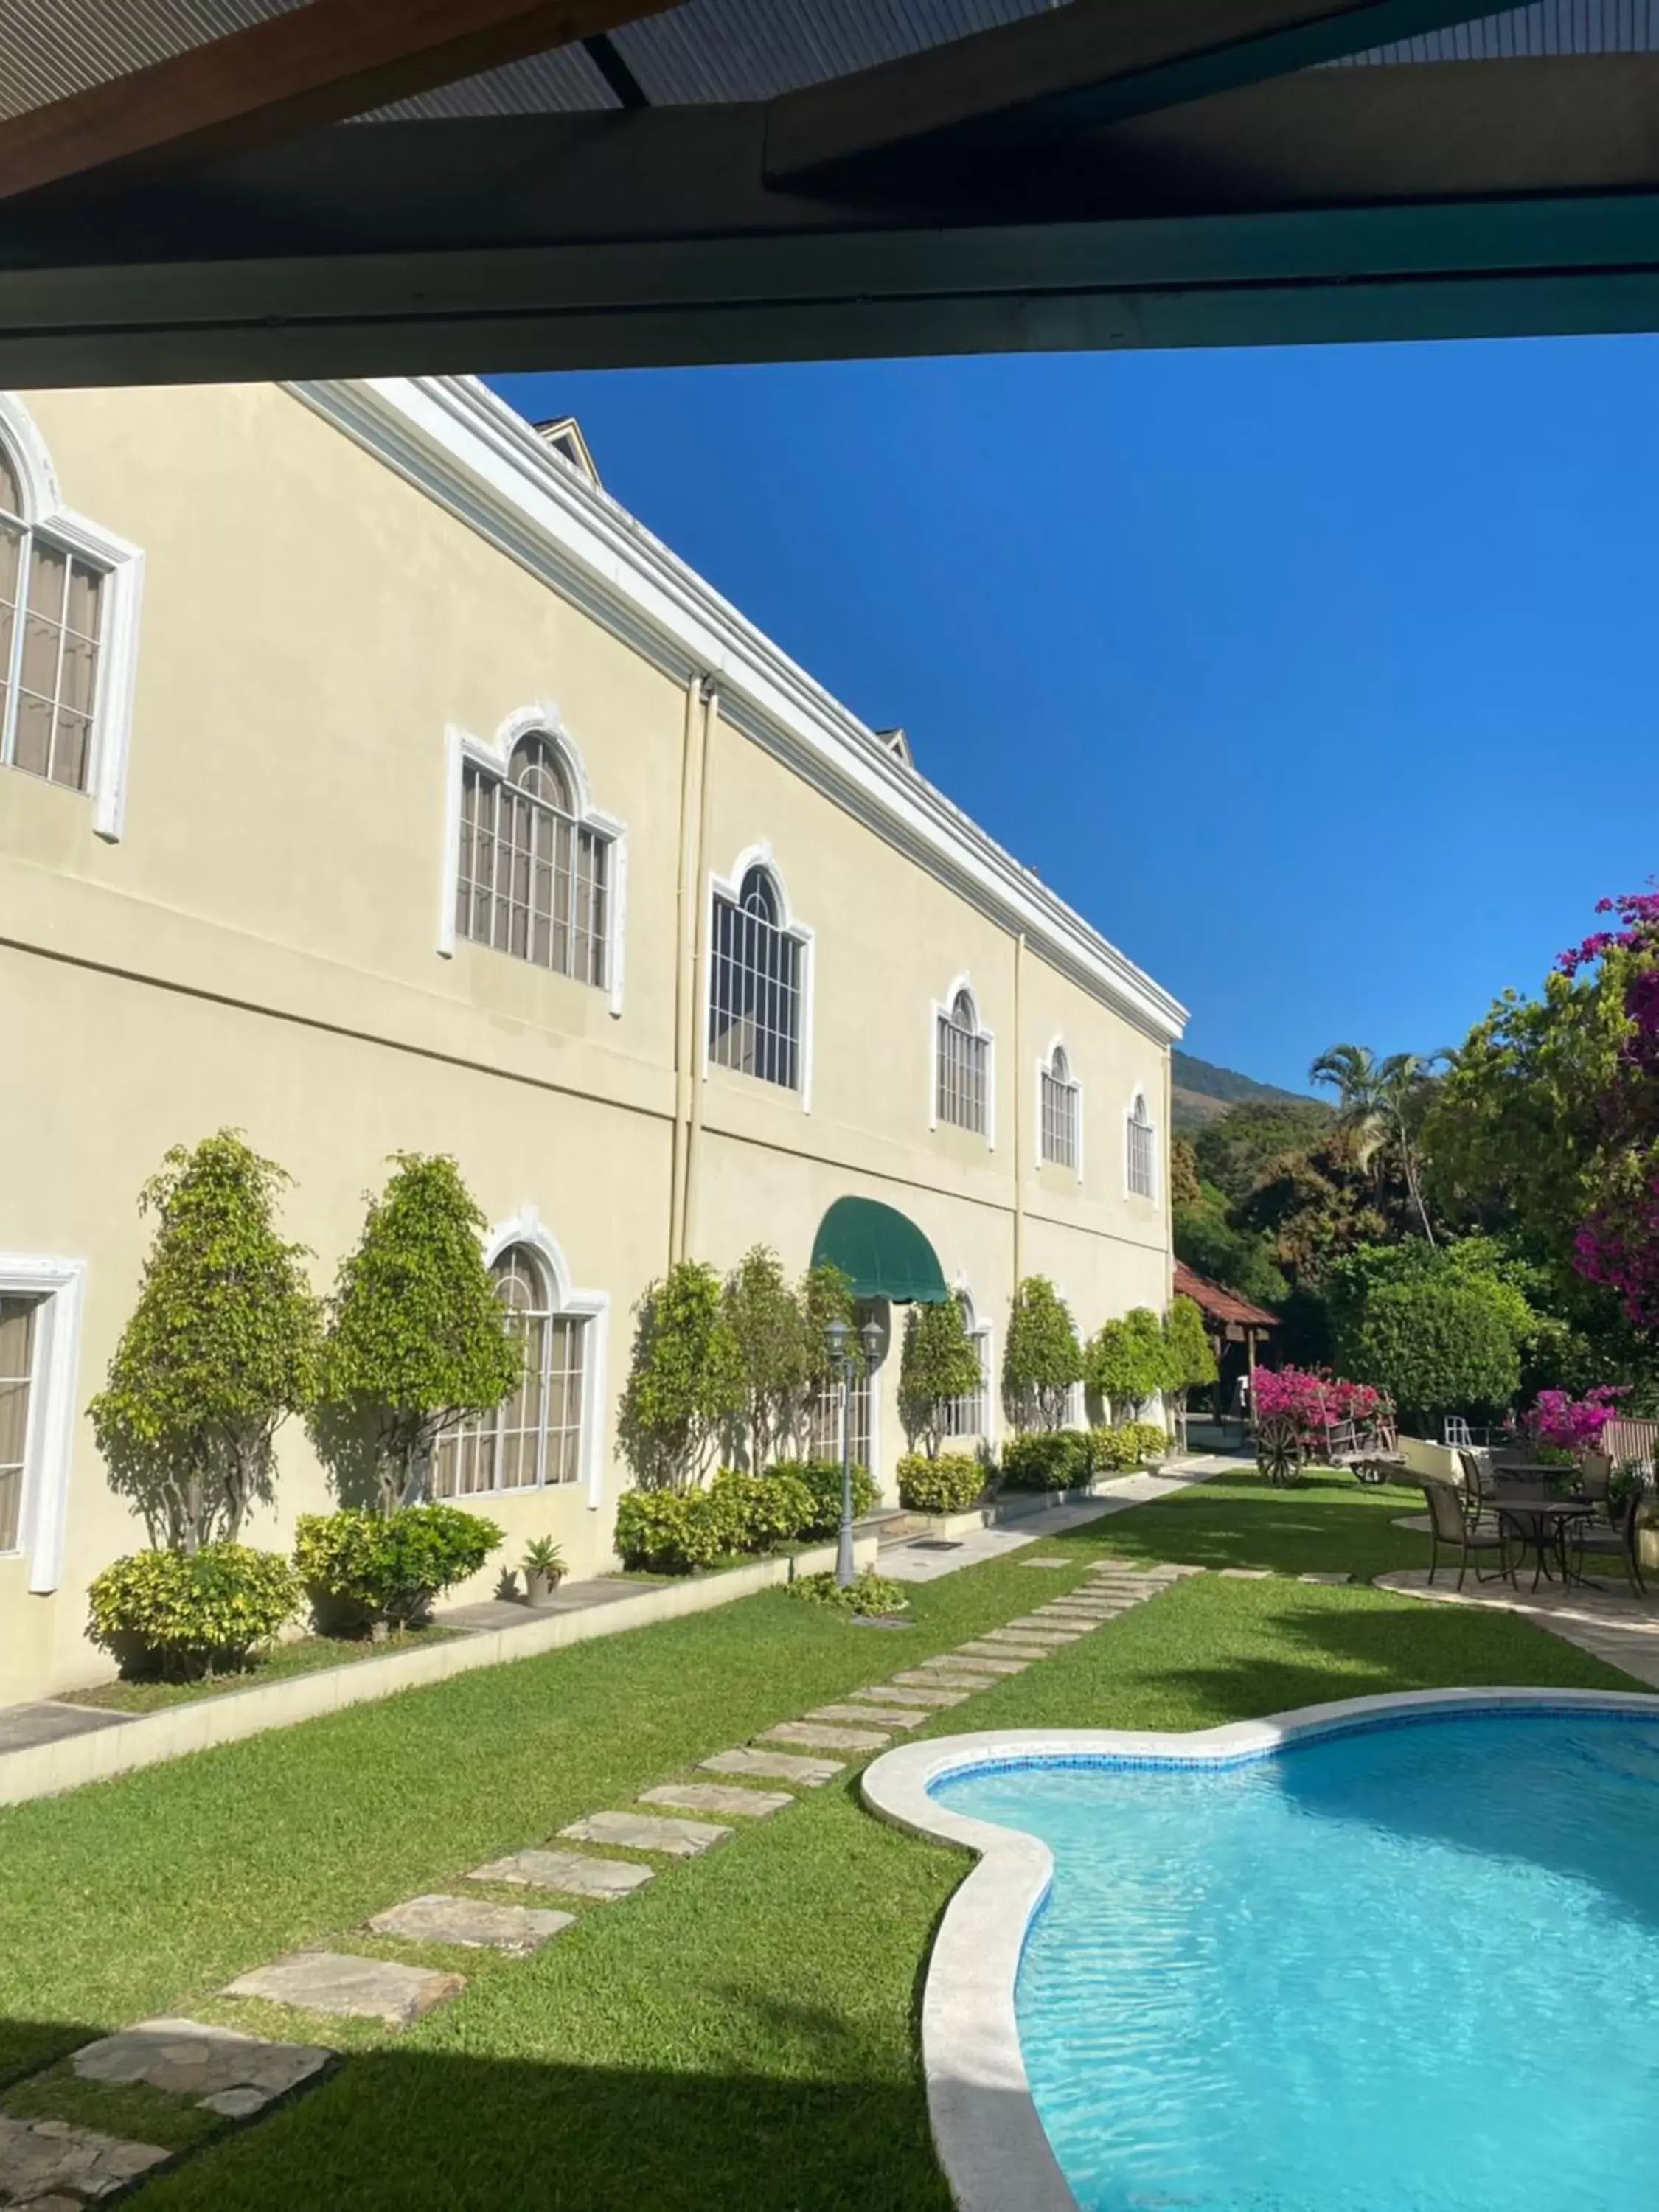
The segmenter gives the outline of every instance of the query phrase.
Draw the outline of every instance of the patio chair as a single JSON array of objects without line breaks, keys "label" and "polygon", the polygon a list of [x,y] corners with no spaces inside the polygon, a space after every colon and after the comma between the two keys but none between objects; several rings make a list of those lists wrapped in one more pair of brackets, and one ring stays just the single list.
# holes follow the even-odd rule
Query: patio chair
[{"label": "patio chair", "polygon": [[1604,1509],[1607,1504],[1613,1468],[1611,1457],[1604,1454],[1590,1453],[1584,1455],[1580,1464],[1580,1490],[1583,1496]]},{"label": "patio chair", "polygon": [[[1516,1571],[1510,1553],[1510,1534],[1501,1516],[1467,1515],[1464,1500],[1451,1482],[1424,1479],[1419,1482],[1429,1510],[1432,1547],[1429,1583],[1434,1583],[1442,1548],[1458,1553],[1457,1589],[1462,1590],[1469,1564],[1474,1560],[1478,1582],[1505,1578],[1514,1586]],[[1482,1571],[1480,1559],[1497,1553],[1499,1565],[1490,1572]]]},{"label": "patio chair", "polygon": [[1571,1572],[1582,1577],[1586,1558],[1595,1555],[1617,1557],[1623,1566],[1633,1596],[1645,1596],[1646,1588],[1638,1555],[1638,1517],[1648,1494],[1644,1486],[1638,1483],[1619,1504],[1609,1508],[1607,1521],[1585,1519],[1575,1528],[1572,1536]]},{"label": "patio chair", "polygon": [[1457,1448],[1455,1455],[1463,1475],[1462,1501],[1465,1516],[1472,1528],[1496,1504],[1498,1484],[1488,1456],[1471,1448]]}]

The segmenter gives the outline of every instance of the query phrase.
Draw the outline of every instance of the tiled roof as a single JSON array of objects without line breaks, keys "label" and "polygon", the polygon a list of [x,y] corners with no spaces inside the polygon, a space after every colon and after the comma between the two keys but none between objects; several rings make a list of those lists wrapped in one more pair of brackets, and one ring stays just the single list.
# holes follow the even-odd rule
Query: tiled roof
[{"label": "tiled roof", "polygon": [[1277,1327],[1279,1316],[1244,1300],[1232,1291],[1196,1274],[1182,1261],[1175,1261],[1174,1291],[1192,1298],[1207,1316],[1217,1321],[1258,1328]]}]

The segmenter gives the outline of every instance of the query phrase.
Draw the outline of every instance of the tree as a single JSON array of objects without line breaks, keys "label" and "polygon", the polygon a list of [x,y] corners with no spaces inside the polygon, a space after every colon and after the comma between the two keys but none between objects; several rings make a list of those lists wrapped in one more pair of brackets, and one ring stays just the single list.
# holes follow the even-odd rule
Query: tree
[{"label": "tree", "polygon": [[1201,1194],[1198,1156],[1192,1142],[1183,1135],[1176,1134],[1172,1138],[1170,1152],[1170,1184],[1172,1205],[1177,1206],[1198,1204]]},{"label": "tree", "polygon": [[249,1506],[272,1495],[272,1440],[281,1420],[306,1404],[314,1385],[319,1334],[318,1305],[302,1270],[303,1248],[283,1241],[273,1222],[277,1194],[290,1180],[278,1165],[254,1153],[234,1131],[222,1130],[191,1149],[174,1147],[140,1194],[140,1211],[157,1217],[157,1231],[144,1267],[137,1301],[112,1358],[106,1387],[88,1409],[113,1489],[138,1504],[153,1543],[192,1555],[210,1541],[235,1542]]},{"label": "tree", "polygon": [[315,1426],[320,1450],[340,1462],[349,1438],[366,1440],[382,1512],[426,1497],[433,1455],[442,1435],[465,1419],[494,1409],[522,1376],[523,1345],[508,1332],[508,1321],[482,1254],[485,1220],[451,1157],[398,1153],[383,1193],[366,1194],[368,1211],[359,1244],[342,1264],[330,1305],[321,1404]]},{"label": "tree", "polygon": [[736,1413],[752,1472],[759,1473],[767,1464],[781,1437],[789,1431],[815,1365],[804,1303],[788,1284],[778,1255],[769,1246],[753,1246],[726,1280],[722,1295],[723,1320],[736,1348],[740,1377],[740,1401]]},{"label": "tree", "polygon": [[1176,1207],[1173,1215],[1174,1249],[1177,1257],[1200,1275],[1268,1310],[1277,1310],[1289,1295],[1290,1285],[1273,1258],[1270,1241],[1265,1234],[1233,1226],[1224,1195],[1214,1185],[1204,1184],[1199,1206]]},{"label": "tree", "polygon": [[[1201,1176],[1232,1204],[1245,1198],[1271,1164],[1289,1155],[1302,1154],[1330,1140],[1334,1121],[1332,1109],[1322,1101],[1244,1101],[1230,1108],[1200,1129],[1194,1143]],[[1183,1202],[1172,1181],[1172,1195],[1177,1204]]]},{"label": "tree", "polygon": [[1233,1211],[1231,1218],[1237,1228],[1262,1233],[1273,1261],[1297,1287],[1316,1286],[1331,1263],[1358,1244],[1383,1240],[1395,1224],[1377,1200],[1385,1194],[1339,1144],[1300,1155],[1285,1155]]},{"label": "tree", "polygon": [[808,1452],[817,1402],[821,1393],[836,1378],[827,1338],[828,1325],[836,1319],[848,1325],[847,1352],[856,1371],[863,1370],[863,1352],[854,1328],[855,1306],[851,1279],[833,1263],[823,1260],[803,1274],[797,1294],[804,1338],[805,1364],[801,1382],[787,1429],[801,1455]]},{"label": "tree", "polygon": [[978,1390],[981,1378],[978,1353],[968,1333],[960,1304],[954,1297],[935,1304],[913,1304],[908,1310],[902,1350],[898,1397],[900,1415],[913,1448],[919,1440],[929,1460],[936,1457],[945,1429],[947,1401]]},{"label": "tree", "polygon": [[618,1434],[622,1450],[640,1488],[685,1492],[699,1481],[717,1434],[744,1403],[741,1353],[725,1311],[720,1278],[710,1267],[689,1260],[675,1263],[664,1280],[649,1285],[635,1307],[636,1325],[630,1369],[619,1409]]},{"label": "tree", "polygon": [[1098,1395],[1109,1405],[1115,1425],[1135,1417],[1144,1402],[1157,1396],[1165,1388],[1171,1372],[1162,1322],[1152,1309],[1140,1307],[1104,1324],[1091,1344],[1089,1358],[1089,1380]]},{"label": "tree", "polygon": [[1003,1395],[1007,1417],[1018,1430],[1056,1430],[1066,1423],[1071,1390],[1084,1375],[1083,1354],[1070,1311],[1050,1280],[1042,1277],[1028,1277],[1019,1285],[1012,1303],[1003,1362]]},{"label": "tree", "polygon": [[1177,1293],[1172,1299],[1164,1326],[1166,1362],[1164,1388],[1178,1395],[1179,1404],[1184,1409],[1187,1391],[1214,1382],[1219,1370],[1200,1309],[1191,1297]]},{"label": "tree", "polygon": [[1385,1283],[1370,1294],[1358,1322],[1337,1341],[1340,1365],[1356,1378],[1389,1391],[1404,1419],[1433,1426],[1448,1413],[1492,1415],[1511,1402],[1519,1384],[1519,1358],[1509,1320],[1488,1285],[1443,1276]]},{"label": "tree", "polygon": [[1431,1245],[1436,1240],[1419,1173],[1414,1132],[1422,1117],[1424,1097],[1431,1082],[1431,1063],[1409,1053],[1395,1053],[1380,1062],[1368,1048],[1347,1042],[1329,1047],[1309,1068],[1310,1081],[1328,1085],[1337,1092],[1337,1126],[1357,1166],[1369,1168],[1388,1146],[1395,1149],[1421,1234]]}]

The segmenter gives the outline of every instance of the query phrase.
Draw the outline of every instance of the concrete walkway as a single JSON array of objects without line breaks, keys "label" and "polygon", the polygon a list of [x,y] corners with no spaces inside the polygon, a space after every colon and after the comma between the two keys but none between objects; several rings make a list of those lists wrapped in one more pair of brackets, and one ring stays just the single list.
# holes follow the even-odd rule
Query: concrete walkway
[{"label": "concrete walkway", "polygon": [[966,1567],[996,1559],[1079,1526],[1172,1495],[1188,1486],[1231,1470],[1236,1463],[1218,1455],[1193,1454],[1167,1463],[1160,1472],[1135,1474],[1114,1480],[1110,1491],[1083,1503],[1061,1505],[1008,1524],[981,1529],[956,1537],[910,1538],[882,1547],[878,1571],[892,1579],[920,1584]]},{"label": "concrete walkway", "polygon": [[1659,1600],[1644,1603],[1621,1591],[1543,1584],[1534,1595],[1522,1578],[1518,1591],[1504,1583],[1476,1584],[1472,1577],[1459,1593],[1454,1576],[1443,1567],[1440,1578],[1431,1585],[1426,1570],[1399,1571],[1374,1577],[1374,1586],[1428,1601],[1518,1614],[1653,1688],[1659,1688]]}]

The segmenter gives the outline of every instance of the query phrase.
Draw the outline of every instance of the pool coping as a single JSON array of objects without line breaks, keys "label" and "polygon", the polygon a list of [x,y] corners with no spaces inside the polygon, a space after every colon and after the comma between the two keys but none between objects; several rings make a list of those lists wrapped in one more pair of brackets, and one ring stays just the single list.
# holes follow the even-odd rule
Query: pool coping
[{"label": "pool coping", "polygon": [[1659,1718],[1659,1694],[1490,1686],[1405,1692],[1343,1699],[1188,1733],[1093,1729],[1006,1729],[935,1738],[890,1749],[863,1771],[864,1801],[878,1816],[906,1832],[969,1850],[977,1862],[945,1907],[928,1962],[921,2006],[922,2058],[930,2123],[937,2153],[958,2212],[1079,2212],[1036,2109],[1020,2046],[1015,2008],[1016,1980],[1028,1933],[1053,1880],[1052,1854],[1037,1838],[951,1811],[928,1793],[945,1776],[978,1768],[1107,1761],[1190,1769],[1250,1762],[1293,1743],[1361,1730],[1432,1712],[1613,1712]]}]

